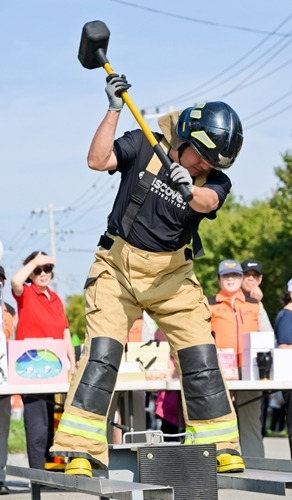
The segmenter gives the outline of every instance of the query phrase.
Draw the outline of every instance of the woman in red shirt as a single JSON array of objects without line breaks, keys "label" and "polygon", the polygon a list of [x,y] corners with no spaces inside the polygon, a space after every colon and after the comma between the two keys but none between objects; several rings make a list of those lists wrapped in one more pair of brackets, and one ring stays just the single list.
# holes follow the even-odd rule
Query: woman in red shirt
[{"label": "woman in red shirt", "polygon": [[[73,373],[75,365],[75,355],[64,307],[59,297],[49,286],[53,273],[55,259],[43,252],[35,251],[24,260],[23,265],[11,279],[12,293],[18,305],[18,323],[16,331],[16,340],[22,340],[28,338],[45,338],[64,339],[66,343],[67,355],[70,362],[70,372]],[[42,469],[46,461],[52,461],[49,451],[53,438],[54,394],[42,394],[42,400],[37,397],[23,396],[24,410],[24,418],[29,466],[38,469]]]}]

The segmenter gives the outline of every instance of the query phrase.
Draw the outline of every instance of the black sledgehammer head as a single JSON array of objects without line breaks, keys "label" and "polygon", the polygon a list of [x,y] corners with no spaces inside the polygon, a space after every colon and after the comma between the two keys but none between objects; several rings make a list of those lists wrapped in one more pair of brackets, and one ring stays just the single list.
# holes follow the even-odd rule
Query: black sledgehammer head
[{"label": "black sledgehammer head", "polygon": [[78,58],[83,66],[88,69],[94,69],[103,66],[107,62],[108,62],[105,56],[107,49],[110,33],[106,25],[101,21],[93,21],[85,24],[83,28],[82,33],[80,45],[78,54]]}]

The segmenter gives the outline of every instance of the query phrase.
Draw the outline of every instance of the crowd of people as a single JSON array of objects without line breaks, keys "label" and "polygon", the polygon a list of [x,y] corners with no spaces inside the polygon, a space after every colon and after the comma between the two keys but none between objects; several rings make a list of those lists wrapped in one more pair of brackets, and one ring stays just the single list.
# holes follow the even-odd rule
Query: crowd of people
[{"label": "crowd of people", "polygon": [[[273,328],[262,302],[263,294],[259,286],[263,278],[263,273],[261,263],[250,257],[241,263],[235,260],[225,260],[219,263],[218,270],[218,281],[220,290],[216,295],[208,298],[211,311],[211,326],[217,348],[233,348],[237,358],[237,365],[239,369],[239,378],[241,378],[242,356],[243,352],[242,343],[244,334],[248,332],[273,332]],[[232,391],[231,395],[235,405],[239,427],[240,448],[243,455],[253,457],[264,457],[263,436],[287,436],[286,429],[290,416],[289,401],[290,391],[279,392],[264,397],[261,391]],[[162,420],[163,428],[176,433],[183,430],[177,426],[178,419],[177,414],[178,405],[174,395],[163,392],[157,399],[157,417]],[[275,347],[287,347],[289,337],[287,327],[281,324],[287,336],[285,345],[283,338],[279,343],[278,325],[281,317],[290,318],[288,311],[291,310],[292,280],[290,282],[291,295],[286,289],[283,299],[285,304],[291,304],[278,314],[275,324]],[[268,420],[270,427],[266,429],[267,421],[267,410],[271,410]],[[160,400],[165,397],[165,408]],[[292,331],[290,327],[290,341],[292,341]],[[166,419],[168,425],[164,424]],[[267,406],[263,405],[264,400]],[[176,421],[173,420],[176,414]]]},{"label": "crowd of people", "polygon": [[[65,474],[92,476],[92,468],[108,469],[107,421],[121,359],[131,325],[145,311],[163,333],[171,348],[171,364],[181,383],[182,421],[186,432],[185,444],[215,444],[217,449],[217,472],[242,472],[245,468],[243,456],[264,457],[261,428],[261,406],[259,401],[245,405],[250,397],[248,390],[230,394],[218,359],[217,348],[234,348],[240,372],[242,365],[242,335],[250,331],[274,331],[262,303],[261,281],[263,277],[261,263],[251,258],[241,262],[229,258],[218,263],[218,293],[207,299],[194,272],[193,257],[204,254],[198,231],[202,218],[215,219],[231,188],[231,182],[225,171],[236,161],[243,142],[242,124],[237,114],[228,104],[220,101],[208,102],[165,116],[159,122],[162,133],[156,134],[171,163],[161,165],[142,129],[126,132],[121,138],[115,139],[120,113],[124,102],[122,96],[130,86],[125,77],[114,74],[107,77],[106,91],[109,107],[93,138],[88,155],[88,164],[91,169],[121,175],[120,186],[109,217],[105,233],[100,237],[98,249],[85,284],[86,308],[86,337],[83,351],[77,367],[68,324],[62,301],[50,287],[55,260],[43,252],[35,251],[24,260],[23,265],[11,279],[12,292],[17,304],[18,316],[16,339],[52,337],[65,340],[72,377],[60,423],[54,436],[52,431],[51,404],[24,395],[24,416],[29,466],[42,469],[45,462],[61,455],[67,462]],[[292,280],[289,280],[284,300],[284,307],[275,320],[275,333],[279,348],[292,347]],[[162,411],[163,425],[166,430],[177,430],[179,426],[176,409],[170,418],[171,401],[167,412],[163,407],[168,398],[157,397],[157,415]],[[286,407],[288,434],[292,437],[292,423],[289,418],[292,406],[292,391],[285,391],[283,395]],[[3,493],[7,493],[3,471],[1,486]],[[7,448],[3,447],[3,467],[7,456]]]}]

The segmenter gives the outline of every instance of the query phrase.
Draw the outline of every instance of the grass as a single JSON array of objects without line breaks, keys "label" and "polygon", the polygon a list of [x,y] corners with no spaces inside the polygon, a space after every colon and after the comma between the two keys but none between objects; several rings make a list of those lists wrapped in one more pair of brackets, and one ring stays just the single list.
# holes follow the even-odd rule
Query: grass
[{"label": "grass", "polygon": [[21,420],[17,420],[11,419],[10,422],[10,431],[8,441],[8,452],[12,454],[16,454],[18,453],[22,454],[26,454],[26,440],[24,426],[23,417]]}]

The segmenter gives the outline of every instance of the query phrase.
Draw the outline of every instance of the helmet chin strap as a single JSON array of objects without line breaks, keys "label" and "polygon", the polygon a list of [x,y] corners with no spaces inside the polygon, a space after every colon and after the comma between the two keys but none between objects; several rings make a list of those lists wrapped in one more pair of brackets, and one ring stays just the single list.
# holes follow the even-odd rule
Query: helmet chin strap
[{"label": "helmet chin strap", "polygon": [[183,143],[178,149],[178,155],[179,163],[181,163],[181,157],[184,151],[189,145],[187,142]]}]

